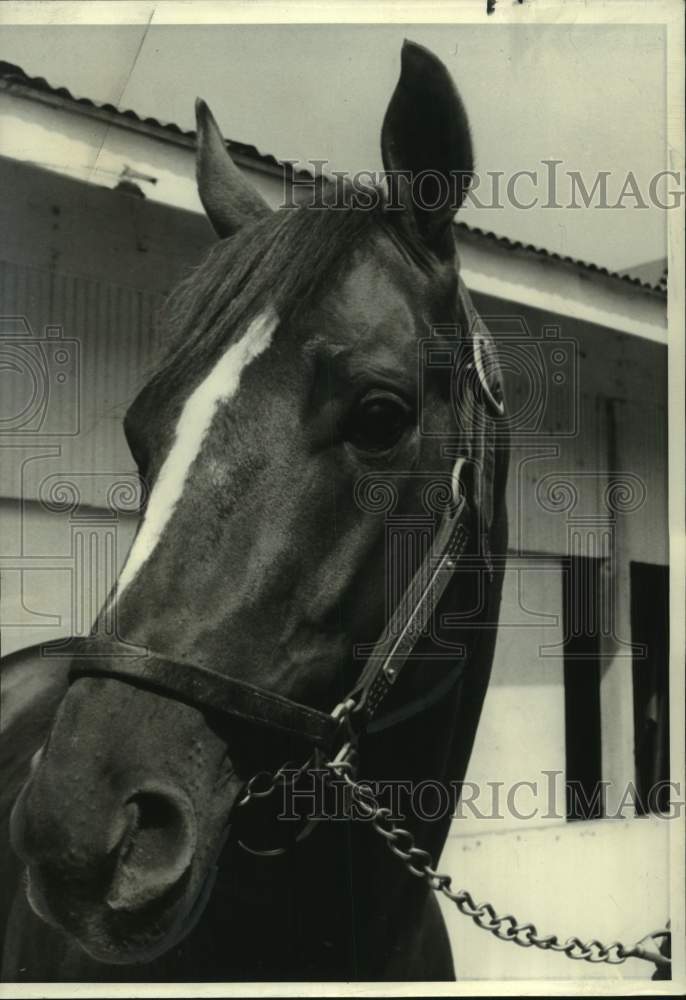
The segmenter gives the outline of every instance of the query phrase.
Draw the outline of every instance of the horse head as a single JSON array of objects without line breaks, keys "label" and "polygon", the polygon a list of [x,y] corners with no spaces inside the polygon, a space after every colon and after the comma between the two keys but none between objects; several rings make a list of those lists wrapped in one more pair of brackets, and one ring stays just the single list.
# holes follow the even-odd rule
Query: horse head
[{"label": "horse head", "polygon": [[[459,446],[451,366],[424,366],[417,346],[433,330],[466,323],[452,221],[473,173],[472,150],[466,113],[446,68],[417,44],[404,43],[400,76],[381,129],[388,190],[346,190],[347,204],[323,191],[315,204],[273,212],[235,167],[207,106],[197,102],[197,173],[200,196],[220,240],[168,301],[169,352],[126,414],[126,436],[148,490],[139,528],[112,595],[95,627],[89,655],[106,661],[142,647],[191,671],[202,667],[316,710],[330,712],[360,672],[352,650],[382,632],[388,611],[384,513],[360,502],[355,485],[375,474],[393,484],[395,513],[411,517],[420,512],[426,479],[414,472],[450,477],[453,461],[446,439]],[[13,844],[27,866],[29,900],[37,913],[64,930],[92,956],[107,963],[143,962],[166,951],[186,931],[207,896],[208,878],[226,840],[245,781],[260,767],[278,765],[299,739],[237,717],[233,719],[151,686],[85,670],[74,677],[13,812]],[[106,615],[117,621],[118,649],[97,639]],[[420,689],[426,678],[407,682]]]}]

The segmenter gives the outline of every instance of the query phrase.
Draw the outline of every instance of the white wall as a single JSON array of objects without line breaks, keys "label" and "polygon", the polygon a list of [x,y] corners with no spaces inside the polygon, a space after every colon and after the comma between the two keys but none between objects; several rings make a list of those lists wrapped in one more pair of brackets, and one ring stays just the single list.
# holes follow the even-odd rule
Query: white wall
[{"label": "white wall", "polygon": [[[610,820],[555,825],[533,829],[517,829],[490,835],[460,837],[453,832],[441,857],[440,871],[453,875],[453,888],[470,890],[476,904],[490,901],[499,915],[511,913],[522,923],[532,921],[541,935],[556,933],[562,942],[573,935],[587,941],[597,938],[607,945],[619,940],[630,946],[652,931],[664,928],[670,914],[670,837],[677,834],[675,821],[661,818]],[[633,958],[620,965],[603,965],[569,960],[565,956],[499,941],[458,912],[454,904],[442,897],[442,907],[451,937],[458,980],[587,980],[590,992],[593,980],[651,979],[655,965]]]},{"label": "white wall", "polygon": [[0,517],[3,529],[0,538],[0,566],[2,581],[2,656],[33,644],[71,635],[87,633],[118,573],[133,538],[138,518],[130,513],[120,512],[115,519],[103,516],[103,511],[86,506],[61,513],[49,510],[38,501],[0,500]]},{"label": "white wall", "polygon": [[[546,771],[565,772],[565,722],[562,654],[541,656],[542,649],[562,643],[562,573],[559,559],[530,559],[515,560],[505,574],[501,614],[492,675],[486,695],[472,756],[466,776],[480,790],[473,807],[465,805],[452,827],[455,836],[474,836],[559,822],[565,815],[563,786],[559,781],[555,801],[548,801]],[[514,793],[513,810],[508,808],[506,795],[516,782],[536,783],[539,792],[530,794],[524,787]],[[518,820],[515,813],[526,814],[535,811],[536,815]]]}]

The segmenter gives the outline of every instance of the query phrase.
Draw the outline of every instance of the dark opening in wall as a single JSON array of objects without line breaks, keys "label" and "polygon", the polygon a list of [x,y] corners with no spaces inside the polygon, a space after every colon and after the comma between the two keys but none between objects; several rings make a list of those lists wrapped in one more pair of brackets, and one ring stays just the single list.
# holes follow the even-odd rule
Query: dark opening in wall
[{"label": "dark opening in wall", "polygon": [[567,820],[593,819],[603,817],[602,781],[600,698],[600,589],[600,562],[597,558],[569,557],[563,561],[563,601],[566,779]]},{"label": "dark opening in wall", "polygon": [[670,779],[669,756],[669,566],[632,562],[630,566],[632,642],[645,648],[645,656],[634,656],[633,668],[635,757],[635,767],[639,814],[662,812],[669,810],[670,790],[667,784]]}]

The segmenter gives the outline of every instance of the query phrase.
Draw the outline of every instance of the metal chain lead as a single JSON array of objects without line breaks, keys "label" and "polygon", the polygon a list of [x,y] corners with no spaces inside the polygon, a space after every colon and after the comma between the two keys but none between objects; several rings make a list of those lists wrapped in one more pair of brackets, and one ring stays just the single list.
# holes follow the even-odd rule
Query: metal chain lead
[{"label": "metal chain lead", "polygon": [[[311,756],[304,764],[296,769],[292,761],[288,761],[281,765],[275,772],[259,771],[246,783],[242,797],[236,804],[240,807],[244,807],[252,800],[262,799],[271,796],[282,781],[284,785],[295,783],[314,764]],[[260,788],[260,782],[264,787]]]},{"label": "metal chain lead", "polygon": [[[355,750],[354,742],[346,742],[332,761],[323,763],[323,767],[332,775],[344,781],[349,788],[362,814],[413,876],[423,879],[435,891],[452,901],[460,912],[471,919],[480,928],[489,932],[500,940],[512,942],[524,948],[535,947],[545,951],[558,952],[573,960],[619,965],[632,958],[648,961],[663,970],[671,970],[671,961],[659,951],[656,942],[671,938],[668,927],[650,933],[628,948],[618,940],[607,946],[597,939],[585,942],[574,935],[562,943],[556,934],[542,935],[532,922],[520,923],[512,913],[499,915],[489,901],[477,904],[467,890],[453,890],[451,875],[435,871],[430,853],[416,846],[413,833],[392,821],[390,809],[380,806],[369,789],[357,783],[353,778]],[[281,782],[292,786],[315,763],[312,757],[296,769],[287,761],[275,772],[260,771],[248,781],[238,805],[244,808],[250,801],[271,796]],[[335,711],[338,716],[345,717],[350,703],[342,703]],[[282,848],[275,851],[250,851],[265,855],[283,853]]]},{"label": "metal chain lead", "polygon": [[390,819],[390,809],[379,806],[370,791],[356,782],[351,775],[352,765],[339,754],[338,758],[326,765],[330,772],[345,781],[356,801],[358,807],[370,822],[376,832],[385,839],[390,850],[402,860],[407,870],[413,875],[426,881],[433,890],[441,893],[453,902],[461,913],[471,918],[477,926],[503,941],[510,941],[524,948],[535,947],[545,951],[559,952],[571,959],[596,963],[621,964],[631,957],[651,962],[661,969],[671,969],[671,961],[659,952],[655,943],[670,936],[670,931],[666,928],[652,932],[629,948],[618,941],[606,946],[597,939],[585,942],[575,936],[561,942],[556,934],[542,935],[532,922],[520,923],[513,914],[499,915],[489,902],[476,904],[468,890],[453,890],[451,876],[435,871],[430,853],[415,845],[413,834]]}]

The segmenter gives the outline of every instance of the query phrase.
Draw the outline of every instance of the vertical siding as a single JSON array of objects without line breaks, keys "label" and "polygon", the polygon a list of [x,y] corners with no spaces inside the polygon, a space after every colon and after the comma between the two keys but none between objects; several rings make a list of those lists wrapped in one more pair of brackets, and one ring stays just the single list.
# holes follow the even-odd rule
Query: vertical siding
[{"label": "vertical siding", "polygon": [[[50,394],[42,425],[13,426],[13,433],[2,435],[2,446],[10,442],[16,447],[3,447],[4,456],[0,466],[0,493],[5,496],[23,495],[27,499],[37,499],[44,476],[59,470],[66,477],[79,472],[120,474],[133,471],[122,428],[122,419],[129,403],[143,381],[158,349],[154,318],[163,298],[159,292],[123,287],[95,279],[56,272],[49,273],[9,261],[0,261],[1,316],[24,317],[30,327],[27,346],[45,373]],[[78,365],[69,366],[70,391],[54,391],[59,370],[51,344],[46,344],[46,327],[61,327],[65,348],[78,356]],[[21,412],[26,404],[27,378],[16,376],[2,378],[2,416],[6,420]],[[80,477],[81,503],[99,505],[103,500],[94,482]],[[17,338],[12,336],[6,320],[1,343],[5,356],[15,354],[21,364]],[[24,461],[32,455],[38,456],[46,445],[59,448],[59,459]]]},{"label": "vertical siding", "polygon": [[[645,497],[641,505],[625,514],[625,540],[621,558],[667,563],[668,539],[666,512],[667,468],[667,348],[651,341],[529,307],[515,307],[528,329],[531,343],[543,342],[546,328],[559,324],[561,340],[572,346],[577,364],[574,393],[554,390],[552,354],[548,348],[543,354],[547,386],[542,427],[530,433],[534,421],[524,421],[523,428],[514,428],[507,499],[510,522],[510,548],[517,553],[567,554],[571,522],[612,514],[607,505],[608,489],[613,482],[631,492],[638,488]],[[527,410],[535,393],[531,374],[515,364],[504,371],[505,391],[509,412],[516,414]],[[512,305],[477,294],[474,299],[483,316],[504,315]],[[617,418],[611,432],[607,420],[608,405],[616,410]],[[516,358],[516,351],[510,347],[508,353]]]},{"label": "vertical siding", "polygon": [[[59,493],[55,475],[87,505],[106,506],[108,489],[133,470],[122,428],[122,418],[154,358],[158,347],[154,317],[163,298],[189,266],[196,263],[213,237],[204,217],[85,183],[0,156],[0,185],[13,195],[0,203],[0,228],[3,233],[0,267],[0,350],[4,361],[27,362],[13,342],[7,317],[23,317],[30,326],[28,354],[41,368],[50,392],[42,426],[11,424],[25,405],[29,383],[26,374],[0,367],[0,497],[23,497],[27,502],[41,497],[41,489]],[[78,371],[67,364],[68,379],[58,384],[53,347],[42,348],[48,326],[60,327],[72,353],[79,353]]]}]

